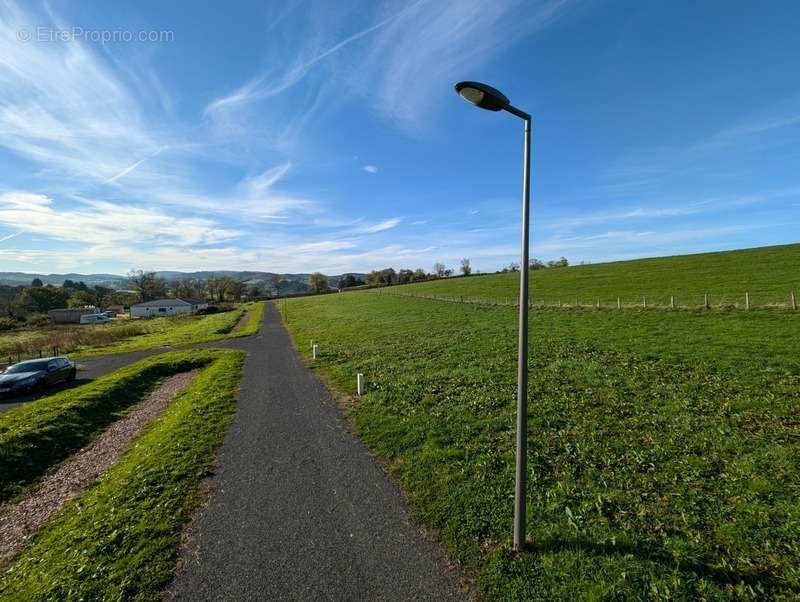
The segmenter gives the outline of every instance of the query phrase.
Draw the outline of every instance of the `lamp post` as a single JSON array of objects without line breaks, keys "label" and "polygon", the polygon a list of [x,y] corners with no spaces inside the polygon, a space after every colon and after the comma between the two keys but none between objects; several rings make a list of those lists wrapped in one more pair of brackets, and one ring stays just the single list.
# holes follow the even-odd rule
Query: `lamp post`
[{"label": "lamp post", "polygon": [[527,359],[528,337],[528,291],[530,174],[531,116],[510,104],[509,99],[499,91],[488,85],[476,82],[465,81],[455,84],[455,91],[466,100],[480,108],[496,112],[504,110],[522,119],[524,123],[522,218],[521,235],[520,288],[519,319],[518,366],[515,494],[514,516],[513,549],[519,552],[525,547],[526,535],[527,438]]}]

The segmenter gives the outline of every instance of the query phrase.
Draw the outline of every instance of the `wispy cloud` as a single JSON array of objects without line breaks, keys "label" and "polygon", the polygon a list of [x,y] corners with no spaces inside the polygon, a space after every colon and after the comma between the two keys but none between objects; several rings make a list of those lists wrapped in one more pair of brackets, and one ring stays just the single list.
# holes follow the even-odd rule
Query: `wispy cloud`
[{"label": "wispy cloud", "polygon": [[315,67],[325,65],[327,76],[315,80],[314,85],[324,92],[328,104],[354,99],[371,104],[374,110],[393,120],[401,127],[412,130],[420,126],[422,118],[433,113],[432,109],[450,89],[451,82],[468,66],[472,70],[490,60],[500,51],[522,37],[542,29],[569,13],[579,3],[574,0],[499,0],[489,3],[478,0],[418,0],[399,9],[393,3],[365,12],[362,4],[356,11],[344,5],[334,14],[326,14],[325,33],[342,30],[353,21],[354,14],[367,14],[372,23],[356,32],[344,34],[338,41],[326,43],[328,37],[315,27],[296,38],[305,40],[305,46],[292,48],[292,56],[281,62],[287,66],[283,69],[277,68],[273,51],[269,66],[232,91],[209,102],[203,114],[216,118],[223,112],[230,114],[251,104],[281,95],[309,76]]},{"label": "wispy cloud", "polygon": [[363,233],[372,234],[389,230],[398,226],[401,222],[401,218],[391,218],[372,225],[360,228],[358,231]]},{"label": "wispy cloud", "polygon": [[378,167],[374,165],[370,165],[368,164],[362,166],[362,170],[366,172],[374,174],[378,172]]}]

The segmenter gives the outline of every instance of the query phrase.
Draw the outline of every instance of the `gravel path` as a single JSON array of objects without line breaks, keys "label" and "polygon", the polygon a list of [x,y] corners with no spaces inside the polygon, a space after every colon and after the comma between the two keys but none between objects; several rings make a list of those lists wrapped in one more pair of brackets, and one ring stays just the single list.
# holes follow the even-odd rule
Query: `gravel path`
[{"label": "gravel path", "polygon": [[235,346],[248,350],[235,419],[220,450],[217,474],[211,479],[211,499],[190,524],[180,572],[167,593],[181,600],[462,600],[467,598],[458,588],[458,573],[448,568],[446,558],[429,539],[409,522],[402,494],[365,447],[349,430],[346,420],[325,388],[303,364],[280,321],[275,307],[269,303],[266,308],[261,334],[238,341]]},{"label": "gravel path", "polygon": [[169,404],[195,377],[199,371],[194,370],[169,377],[123,418],[115,422],[91,443],[81,450],[46,478],[36,490],[9,508],[0,517],[0,561],[13,557],[24,545],[26,540],[40,528],[46,521],[89,486],[106,470],[115,464],[131,443],[145,428],[149,423],[162,414]]}]

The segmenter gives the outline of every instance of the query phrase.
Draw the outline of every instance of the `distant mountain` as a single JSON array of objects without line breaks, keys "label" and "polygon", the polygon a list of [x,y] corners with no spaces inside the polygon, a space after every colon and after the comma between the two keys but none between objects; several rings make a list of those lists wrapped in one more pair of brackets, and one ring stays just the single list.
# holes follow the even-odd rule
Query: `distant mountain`
[{"label": "distant mountain", "polygon": [[[41,274],[18,272],[0,272],[0,285],[9,285],[14,286],[29,285],[34,278],[39,278],[44,284],[61,285],[65,280],[82,281],[90,286],[99,285],[106,286],[117,289],[127,289],[127,276],[110,274],[80,274],[76,273],[54,274]],[[195,272],[163,271],[156,272],[157,276],[170,281],[184,279],[204,280],[214,277],[228,276],[248,282],[258,282],[269,287],[274,273],[270,272],[250,271],[199,271]],[[302,292],[306,290],[311,274],[297,273],[295,274],[280,274],[287,282],[281,292]],[[330,285],[335,286],[345,274],[328,276]],[[365,274],[353,273],[358,277],[363,278]]]}]

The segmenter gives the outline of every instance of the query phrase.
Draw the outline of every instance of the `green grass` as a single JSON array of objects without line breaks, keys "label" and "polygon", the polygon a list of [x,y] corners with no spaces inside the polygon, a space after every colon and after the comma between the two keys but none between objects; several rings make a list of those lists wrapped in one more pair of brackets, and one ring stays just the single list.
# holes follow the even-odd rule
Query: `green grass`
[{"label": "green grass", "polygon": [[182,527],[200,500],[200,484],[211,468],[216,451],[233,416],[243,353],[236,351],[204,352],[214,359],[112,469],[104,473],[96,485],[70,503],[43,528],[0,579],[0,598],[11,600],[134,600],[157,599],[175,571]]},{"label": "green grass", "polygon": [[263,301],[251,304],[249,310],[250,316],[246,324],[240,329],[232,332],[231,335],[236,337],[249,336],[255,335],[259,332],[263,318],[265,305]]},{"label": "green grass", "polygon": [[[125,339],[109,344],[83,348],[79,348],[72,354],[76,357],[86,357],[133,351],[168,345],[173,346],[214,341],[227,338],[231,335],[231,331],[244,314],[251,308],[253,304],[245,304],[231,311],[206,316],[171,319],[165,329],[150,333]],[[235,334],[240,337],[240,332]]]},{"label": "green grass", "polygon": [[207,350],[197,350],[163,354],[135,363],[82,386],[45,397],[0,415],[0,503],[18,494],[56,465],[87,444],[103,429],[126,413],[130,407],[142,399],[164,377],[204,365],[218,357],[218,352]]},{"label": "green grass", "polygon": [[[535,302],[574,304],[577,298],[581,304],[593,305],[599,299],[605,305],[615,305],[618,296],[626,304],[641,303],[643,295],[649,304],[668,305],[673,294],[677,305],[700,306],[708,292],[710,304],[744,304],[745,293],[749,291],[753,305],[788,304],[791,290],[800,296],[800,244],[722,252],[638,260],[533,271],[532,297]],[[518,293],[519,273],[504,274],[440,280],[400,287],[397,292],[420,294],[434,294],[499,300],[514,299]]]},{"label": "green grass", "polygon": [[[367,292],[288,300],[288,326],[300,351],[307,353],[310,338],[321,344],[322,357],[314,364],[335,387],[353,394],[357,371],[366,374],[368,393],[349,409],[358,434],[386,462],[408,496],[416,520],[428,527],[473,578],[480,593],[487,600],[574,599],[743,599],[794,598],[800,595],[800,378],[796,354],[800,318],[791,312],[623,312],[584,310],[535,312],[531,320],[532,348],[529,363],[529,552],[517,557],[510,553],[514,445],[516,316],[511,309],[382,296]],[[490,277],[451,281],[481,285]]]}]

